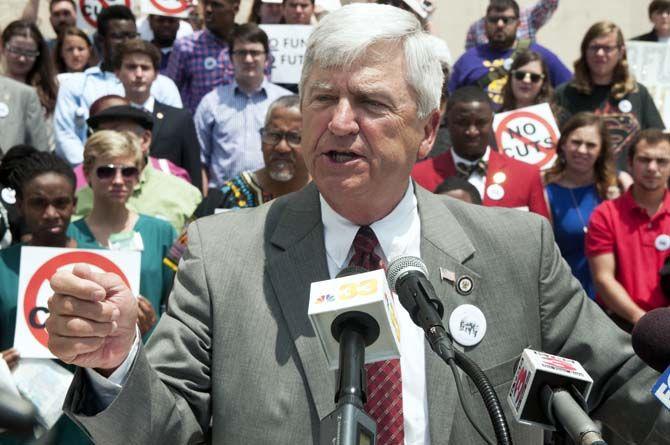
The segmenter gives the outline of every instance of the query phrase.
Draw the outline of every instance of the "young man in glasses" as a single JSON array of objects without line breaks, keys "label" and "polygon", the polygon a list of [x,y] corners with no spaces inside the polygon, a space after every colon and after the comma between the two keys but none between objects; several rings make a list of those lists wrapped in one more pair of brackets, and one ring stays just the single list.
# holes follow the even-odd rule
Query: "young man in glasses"
[{"label": "young man in glasses", "polygon": [[[124,96],[124,89],[113,71],[112,59],[119,45],[125,41],[138,37],[134,15],[130,9],[121,5],[113,5],[102,10],[98,16],[98,27],[96,39],[102,48],[102,63],[81,73],[72,73],[59,77],[60,84],[58,98],[54,115],[54,129],[56,141],[56,153],[75,167],[83,161],[83,146],[87,136],[86,121],[90,105],[100,97],[112,94]],[[159,75],[151,88],[153,96],[162,103],[181,108],[183,103],[174,82],[165,76]]]},{"label": "young man in glasses", "polygon": [[220,85],[204,97],[198,107],[194,118],[201,149],[201,159],[203,166],[203,173],[208,179],[209,187],[220,187],[228,180],[245,170],[255,170],[263,166],[260,131],[263,124],[268,107],[275,99],[292,93],[285,89],[271,83],[265,79],[264,69],[268,61],[269,45],[267,34],[255,24],[249,23],[240,26],[234,31],[231,48],[234,71],[234,81],[227,85]]},{"label": "young man in glasses", "polygon": [[461,87],[469,85],[476,85],[486,90],[493,103],[496,111],[502,103],[502,90],[508,78],[508,71],[518,52],[524,49],[530,49],[539,53],[545,61],[549,69],[551,84],[555,87],[571,79],[572,75],[568,68],[563,64],[555,54],[544,47],[526,40],[517,40],[517,30],[519,26],[519,7],[515,0],[492,0],[487,9],[485,20],[485,26],[488,43],[476,46],[465,52],[455,63],[449,84],[449,91],[452,92]]}]

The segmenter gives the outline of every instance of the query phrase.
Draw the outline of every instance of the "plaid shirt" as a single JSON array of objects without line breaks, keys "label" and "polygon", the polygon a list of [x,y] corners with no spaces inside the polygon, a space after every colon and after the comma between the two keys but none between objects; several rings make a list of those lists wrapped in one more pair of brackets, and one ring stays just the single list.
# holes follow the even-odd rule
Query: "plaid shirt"
[{"label": "plaid shirt", "polygon": [[[195,112],[202,97],[219,85],[231,83],[234,79],[234,71],[228,44],[224,41],[205,29],[175,41],[165,74],[174,80],[180,92],[184,105],[191,113]],[[266,67],[266,76],[271,72],[269,63]]]},{"label": "plaid shirt", "polygon": [[[529,39],[534,42],[537,32],[551,17],[558,6],[559,0],[539,0],[535,5],[525,8],[520,11],[519,24],[517,31],[517,39]],[[485,18],[481,18],[470,26],[467,34],[465,46],[466,50],[478,45],[488,43],[485,28]]]}]

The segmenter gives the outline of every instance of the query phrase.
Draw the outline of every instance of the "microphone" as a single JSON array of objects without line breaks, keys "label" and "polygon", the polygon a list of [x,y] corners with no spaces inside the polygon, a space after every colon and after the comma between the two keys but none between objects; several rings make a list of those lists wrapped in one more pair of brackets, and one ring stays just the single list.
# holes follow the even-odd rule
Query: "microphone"
[{"label": "microphone", "polygon": [[652,310],[639,319],[632,331],[632,343],[635,353],[649,366],[661,373],[660,377],[653,386],[651,392],[669,411],[670,408],[670,308],[665,307]]},{"label": "microphone", "polygon": [[524,349],[507,398],[516,420],[524,424],[537,426],[550,430],[564,429],[577,445],[606,445],[597,426],[585,411],[586,401],[594,382],[578,361],[528,349]]},{"label": "microphone", "polygon": [[[368,272],[360,267],[350,267],[341,271],[335,279],[312,283],[308,313],[311,322],[320,340],[330,367],[339,367],[337,387],[335,397],[336,409],[320,421],[319,443],[333,445],[353,445],[376,442],[376,422],[364,412],[366,377],[364,363],[395,357],[399,357],[399,329],[395,309],[395,302],[388,288],[383,270]],[[337,348],[340,354],[335,354]]]},{"label": "microphone", "polygon": [[670,365],[670,308],[666,307],[652,310],[641,317],[634,327],[632,333],[632,345],[635,352],[646,364],[661,373]]}]

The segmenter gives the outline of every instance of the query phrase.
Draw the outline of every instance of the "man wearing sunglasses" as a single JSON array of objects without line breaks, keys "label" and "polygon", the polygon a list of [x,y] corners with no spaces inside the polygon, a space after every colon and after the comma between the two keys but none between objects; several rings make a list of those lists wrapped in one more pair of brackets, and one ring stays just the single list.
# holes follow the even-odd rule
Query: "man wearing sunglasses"
[{"label": "man wearing sunglasses", "polygon": [[[131,175],[139,173],[139,181],[127,203],[127,207],[133,211],[166,220],[171,223],[178,234],[182,229],[185,222],[193,213],[202,198],[200,191],[189,183],[173,175],[161,171],[153,166],[155,160],[147,157],[152,140],[152,129],[154,122],[151,115],[147,112],[128,105],[120,105],[104,109],[88,119],[88,124],[94,131],[101,130],[130,131],[141,138],[141,145],[144,156],[144,161],[139,172],[128,169],[121,171],[122,175]],[[87,186],[77,192],[77,204],[76,215],[82,217],[89,214],[93,206],[93,193],[91,188]],[[104,168],[96,174],[102,175],[116,173]]]},{"label": "man wearing sunglasses", "polygon": [[509,68],[510,68],[519,50],[530,49],[539,53],[545,61],[549,69],[551,85],[555,87],[571,79],[573,75],[554,53],[542,46],[527,40],[517,40],[517,30],[519,26],[519,7],[515,0],[492,0],[487,9],[485,20],[485,26],[488,43],[476,46],[465,52],[455,63],[449,84],[449,91],[452,92],[461,87],[469,85],[476,85],[486,90],[494,105],[494,109],[498,109],[502,103],[502,89],[507,81]]},{"label": "man wearing sunglasses", "polygon": [[255,24],[249,23],[237,27],[233,34],[231,49],[235,78],[232,84],[218,86],[204,97],[197,108],[194,118],[201,149],[201,160],[203,168],[203,175],[207,180],[210,187],[219,188],[227,181],[243,171],[249,170],[253,171],[263,167],[260,132],[268,107],[278,97],[293,94],[289,91],[265,80],[264,71],[268,59],[269,45],[267,34]]},{"label": "man wearing sunglasses", "polygon": [[[86,121],[90,105],[100,97],[112,94],[124,96],[124,87],[113,72],[112,60],[119,45],[127,40],[138,37],[134,15],[130,9],[121,5],[113,5],[102,10],[98,16],[98,26],[96,41],[102,48],[103,61],[99,66],[92,67],[81,73],[72,73],[59,77],[60,84],[58,97],[54,115],[54,129],[56,141],[56,153],[74,166],[83,163],[83,146],[87,136]],[[182,102],[176,86],[172,80],[159,74],[151,89],[152,95],[161,102],[171,106],[182,108]]]}]

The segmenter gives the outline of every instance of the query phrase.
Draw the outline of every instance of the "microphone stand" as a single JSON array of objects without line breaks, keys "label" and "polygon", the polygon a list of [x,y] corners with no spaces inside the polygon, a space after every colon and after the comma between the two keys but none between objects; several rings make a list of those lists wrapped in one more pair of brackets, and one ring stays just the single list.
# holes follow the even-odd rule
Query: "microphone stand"
[{"label": "microphone stand", "polygon": [[366,399],[365,389],[366,379],[364,364],[365,360],[365,346],[373,343],[379,337],[379,326],[371,315],[361,312],[353,311],[341,314],[334,320],[331,326],[332,335],[339,341],[339,365],[337,389],[335,397],[336,409],[321,420],[320,424],[319,439],[319,445],[376,445],[376,422],[364,411],[363,406]]}]

